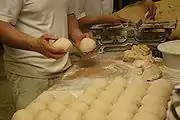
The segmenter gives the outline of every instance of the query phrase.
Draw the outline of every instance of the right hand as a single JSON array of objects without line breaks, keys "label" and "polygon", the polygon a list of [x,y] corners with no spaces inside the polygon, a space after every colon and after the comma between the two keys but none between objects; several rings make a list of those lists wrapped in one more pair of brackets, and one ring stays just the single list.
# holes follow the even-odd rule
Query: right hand
[{"label": "right hand", "polygon": [[49,44],[49,40],[57,40],[58,38],[48,34],[45,34],[43,35],[39,38],[37,39],[36,44],[37,44],[35,50],[36,51],[44,55],[49,58],[51,58],[58,59],[63,57],[66,53],[65,51],[61,49],[57,49],[52,46]]}]

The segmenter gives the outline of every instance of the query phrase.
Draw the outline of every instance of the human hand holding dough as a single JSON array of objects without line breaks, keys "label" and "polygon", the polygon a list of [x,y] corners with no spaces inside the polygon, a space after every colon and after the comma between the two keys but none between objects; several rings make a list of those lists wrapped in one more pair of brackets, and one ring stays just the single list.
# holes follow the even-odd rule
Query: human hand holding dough
[{"label": "human hand holding dough", "polygon": [[68,52],[72,49],[73,45],[72,45],[71,41],[65,38],[59,38],[59,39],[55,41],[52,45],[54,47],[58,49],[61,49],[67,52]]},{"label": "human hand holding dough", "polygon": [[96,43],[93,39],[89,38],[85,38],[81,40],[83,41],[80,42],[80,46],[79,47],[82,52],[87,53],[93,51],[96,47]]}]

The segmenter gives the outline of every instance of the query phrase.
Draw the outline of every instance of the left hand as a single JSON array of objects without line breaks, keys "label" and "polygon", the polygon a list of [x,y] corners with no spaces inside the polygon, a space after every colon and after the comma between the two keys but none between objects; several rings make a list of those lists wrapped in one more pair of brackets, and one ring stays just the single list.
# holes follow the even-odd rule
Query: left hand
[{"label": "left hand", "polygon": [[150,20],[155,20],[156,12],[157,8],[155,4],[153,3],[149,3],[148,5],[147,3],[147,7],[146,5],[148,12],[147,19],[150,18]]}]

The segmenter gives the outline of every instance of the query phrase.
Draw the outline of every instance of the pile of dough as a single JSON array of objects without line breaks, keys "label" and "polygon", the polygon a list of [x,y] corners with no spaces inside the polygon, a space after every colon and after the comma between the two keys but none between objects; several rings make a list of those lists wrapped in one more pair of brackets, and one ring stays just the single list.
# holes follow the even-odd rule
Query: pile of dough
[{"label": "pile of dough", "polygon": [[142,79],[144,80],[153,81],[158,79],[162,77],[162,73],[161,69],[157,66],[153,64],[149,66],[144,70],[144,71],[142,75]]},{"label": "pile of dough", "polygon": [[65,110],[66,106],[62,103],[56,100],[53,101],[53,102],[48,105],[48,109],[52,112],[58,115],[60,114]]},{"label": "pile of dough", "polygon": [[88,106],[86,103],[77,101],[70,105],[71,108],[81,113],[83,113],[90,108]]},{"label": "pile of dough", "polygon": [[105,102],[101,100],[97,99],[98,100],[95,100],[93,104],[90,106],[93,108],[98,109],[106,113],[110,112],[112,105]]},{"label": "pile of dough", "polygon": [[[90,109],[84,114],[83,119],[84,120],[107,120],[107,117],[105,113],[98,109],[93,108],[91,109]],[[69,120],[70,120],[70,119],[69,118]]]},{"label": "pile of dough", "polygon": [[141,55],[145,56],[150,54],[150,48],[145,45],[133,45],[131,48],[132,51],[136,51],[136,52],[141,54]]},{"label": "pile of dough", "polygon": [[27,110],[31,112],[35,115],[40,111],[47,108],[48,107],[44,104],[40,102],[34,102],[32,103],[26,107]]},{"label": "pile of dough", "polygon": [[74,102],[76,99],[71,93],[67,92],[60,92],[55,96],[56,98],[55,99],[61,102],[65,105],[68,105]]},{"label": "pile of dough", "polygon": [[25,109],[20,109],[22,110],[18,110],[13,116],[11,120],[33,120],[33,116],[34,117],[32,113]]},{"label": "pile of dough", "polygon": [[115,77],[113,81],[112,80],[110,84],[113,85],[115,85],[116,87],[116,85],[120,87],[123,87],[125,90],[126,86],[127,88],[128,80],[121,76],[117,76],[119,77]]},{"label": "pile of dough", "polygon": [[40,102],[47,105],[47,104],[51,103],[54,99],[53,95],[52,95],[48,92],[47,91],[43,92],[40,96],[37,97],[36,101],[39,102]]},{"label": "pile of dough", "polygon": [[59,117],[57,115],[47,109],[40,111],[39,114],[36,115],[34,119],[35,120],[55,120]]},{"label": "pile of dough", "polygon": [[85,91],[85,93],[90,94],[96,97],[103,91],[102,89],[94,87],[95,86],[92,86],[88,87]]},{"label": "pile of dough", "polygon": [[96,47],[96,42],[92,39],[88,38],[84,38],[80,43],[80,50],[83,52],[89,52],[93,51]]},{"label": "pile of dough", "polygon": [[121,95],[124,91],[125,89],[124,88],[119,86],[120,85],[111,84],[113,85],[109,85],[106,87],[106,91],[116,93],[114,94]]},{"label": "pile of dough", "polygon": [[73,45],[72,45],[71,41],[65,38],[59,38],[59,39],[55,41],[52,45],[54,47],[58,49],[61,49],[66,51],[67,52],[68,52],[72,49]]},{"label": "pile of dough", "polygon": [[99,99],[105,102],[109,103],[113,103],[117,100],[118,96],[117,94],[111,92],[105,91],[104,91],[99,95],[98,99]]},{"label": "pile of dough", "polygon": [[82,117],[80,113],[70,108],[68,108],[61,114],[63,115],[59,116],[59,120],[81,120]]},{"label": "pile of dough", "polygon": [[132,120],[134,115],[133,113],[126,111],[122,111],[124,110],[120,111],[122,110],[115,110],[111,112],[108,117],[109,120]]},{"label": "pile of dough", "polygon": [[96,97],[92,95],[87,93],[84,93],[80,96],[79,97],[77,101],[87,103],[85,104],[90,105],[96,98]]},{"label": "pile of dough", "polygon": [[92,87],[93,85],[96,89],[96,87],[99,88],[104,89],[108,84],[106,80],[102,79],[95,79],[92,84]]},{"label": "pile of dough", "polygon": [[[134,116],[133,120],[144,120],[145,119],[145,120],[162,120],[158,118],[157,116],[154,115],[155,115],[148,112],[142,111],[137,113],[137,114]],[[163,120],[163,119],[162,119]]]}]

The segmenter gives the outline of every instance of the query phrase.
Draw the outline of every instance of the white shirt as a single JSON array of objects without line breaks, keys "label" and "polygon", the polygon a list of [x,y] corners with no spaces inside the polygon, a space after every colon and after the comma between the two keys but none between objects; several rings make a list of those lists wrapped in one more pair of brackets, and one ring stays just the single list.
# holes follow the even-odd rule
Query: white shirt
[{"label": "white shirt", "polygon": [[79,19],[86,16],[97,17],[108,14],[111,14],[113,11],[113,0],[74,0],[75,4],[74,2],[75,6],[75,14],[77,18],[78,19]]},{"label": "white shirt", "polygon": [[[68,33],[67,16],[68,14],[72,14],[72,8],[70,4],[69,0],[0,0],[0,20],[7,22],[13,25],[22,32],[35,37],[39,37],[43,35],[44,33],[48,33],[53,34],[59,37],[68,37]],[[5,64],[6,70],[7,70],[13,73],[25,76],[36,77],[42,78],[53,77],[60,74],[63,70],[67,69],[71,64],[68,53],[62,58],[58,60],[48,58],[39,53],[35,52],[16,49],[6,46],[5,47],[5,55],[4,53]]]}]

